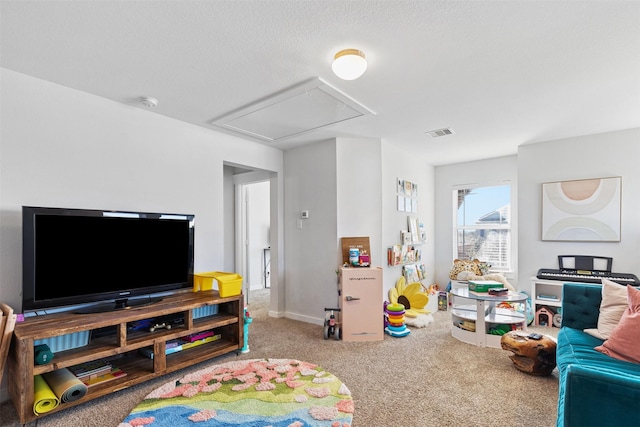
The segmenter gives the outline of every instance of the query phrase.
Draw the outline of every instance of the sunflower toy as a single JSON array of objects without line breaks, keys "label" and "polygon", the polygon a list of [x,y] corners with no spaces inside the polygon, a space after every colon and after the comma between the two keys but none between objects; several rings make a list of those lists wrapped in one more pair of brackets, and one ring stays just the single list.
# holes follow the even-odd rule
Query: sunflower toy
[{"label": "sunflower toy", "polygon": [[389,289],[388,293],[390,304],[402,304],[405,308],[405,316],[415,318],[422,314],[429,314],[430,312],[424,309],[429,300],[428,294],[421,292],[422,286],[420,283],[416,282],[407,285],[404,276],[401,276],[397,281],[394,288]]}]

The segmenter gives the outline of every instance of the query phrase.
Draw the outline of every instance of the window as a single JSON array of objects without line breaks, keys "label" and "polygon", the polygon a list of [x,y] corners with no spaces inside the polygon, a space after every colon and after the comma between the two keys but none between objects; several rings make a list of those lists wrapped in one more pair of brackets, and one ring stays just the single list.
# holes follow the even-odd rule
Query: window
[{"label": "window", "polygon": [[463,259],[477,259],[489,263],[492,271],[501,272],[511,271],[511,250],[512,246],[511,237],[511,185],[503,185],[480,187],[462,187],[454,189],[453,194],[454,212],[456,225],[454,239],[454,258]]}]

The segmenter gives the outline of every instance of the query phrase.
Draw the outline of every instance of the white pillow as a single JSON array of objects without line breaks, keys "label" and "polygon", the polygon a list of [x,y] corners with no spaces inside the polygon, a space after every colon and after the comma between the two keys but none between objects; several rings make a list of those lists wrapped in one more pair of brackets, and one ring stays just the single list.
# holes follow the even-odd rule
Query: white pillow
[{"label": "white pillow", "polygon": [[627,291],[626,286],[618,284],[606,279],[602,279],[602,299],[600,307],[600,312],[598,320],[597,329],[585,329],[584,332],[600,339],[605,340],[609,338],[611,333],[618,324],[624,312],[628,305]]}]

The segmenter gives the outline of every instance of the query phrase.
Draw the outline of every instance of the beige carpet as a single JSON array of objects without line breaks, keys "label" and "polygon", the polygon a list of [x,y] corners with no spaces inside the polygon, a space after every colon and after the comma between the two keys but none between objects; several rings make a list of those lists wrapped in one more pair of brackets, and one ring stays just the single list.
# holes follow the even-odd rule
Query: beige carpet
[{"label": "beige carpet", "polygon": [[[558,386],[556,370],[550,377],[534,377],[516,370],[509,358],[509,352],[499,349],[481,348],[457,341],[450,334],[450,312],[433,312],[435,322],[422,329],[411,328],[411,335],[401,338],[385,337],[384,341],[359,343],[324,340],[322,327],[287,319],[268,318],[268,290],[251,292],[249,309],[254,320],[250,327],[249,340],[250,353],[227,355],[134,387],[39,419],[37,426],[116,427],[147,394],[157,387],[192,370],[233,359],[272,358],[291,358],[318,364],[340,378],[351,390],[355,404],[353,427],[503,426],[550,427],[555,425]],[[0,405],[0,426],[18,426],[18,420],[11,401]],[[558,329],[537,328],[536,330],[555,335]]]}]

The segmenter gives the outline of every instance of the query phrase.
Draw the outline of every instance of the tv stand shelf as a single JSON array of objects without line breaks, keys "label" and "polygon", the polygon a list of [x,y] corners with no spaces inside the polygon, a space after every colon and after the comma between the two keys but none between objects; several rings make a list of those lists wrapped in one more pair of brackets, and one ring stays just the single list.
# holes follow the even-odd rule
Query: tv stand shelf
[{"label": "tv stand shelf", "polygon": [[[29,318],[23,322],[16,324],[9,359],[9,392],[22,424],[47,415],[192,365],[240,349],[243,344],[243,326],[244,300],[242,295],[221,298],[216,290],[197,292],[183,292],[164,297],[162,301],[150,305],[104,313],[86,314],[60,313]],[[84,397],[72,402],[61,403],[56,409],[38,416],[33,413],[34,397],[34,376],[87,362],[114,357],[113,364],[125,372],[126,376],[92,386]],[[34,364],[34,341],[80,332],[92,331],[109,327],[114,328],[113,333],[101,336],[89,342],[87,346],[56,352],[50,363],[40,365]],[[165,356],[166,342],[206,330],[213,330],[222,337],[218,340]],[[177,314],[183,316],[184,323],[168,329],[160,329],[153,332],[128,330],[128,323],[136,321]],[[218,310],[216,314],[193,319],[194,309],[217,304]],[[142,355],[138,350],[149,347],[154,353],[153,359]]]}]

